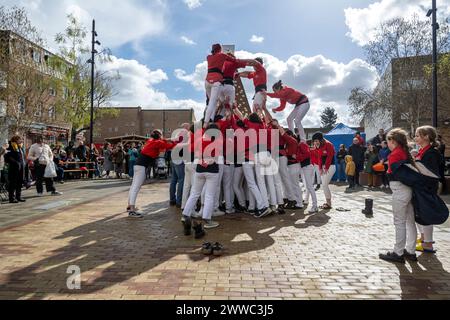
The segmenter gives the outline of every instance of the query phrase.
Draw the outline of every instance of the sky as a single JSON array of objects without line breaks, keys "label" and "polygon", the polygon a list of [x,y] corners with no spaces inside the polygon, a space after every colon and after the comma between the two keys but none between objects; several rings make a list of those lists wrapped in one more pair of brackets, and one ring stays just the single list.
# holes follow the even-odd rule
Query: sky
[{"label": "sky", "polygon": [[[114,84],[118,93],[111,102],[114,106],[153,108],[195,108],[197,119],[201,117],[205,102],[204,81],[207,67],[205,61],[213,43],[235,44],[238,58],[254,58],[260,56],[264,58],[269,77],[269,87],[279,79],[310,97],[311,109],[303,123],[308,127],[320,126],[320,113],[327,107],[333,107],[338,111],[339,121],[351,125],[357,125],[350,115],[347,100],[352,88],[359,86],[370,88],[375,87],[378,75],[373,67],[366,63],[362,46],[368,43],[373,35],[373,31],[380,22],[399,16],[408,17],[415,13],[424,16],[431,5],[430,0],[194,0],[1,0],[1,4],[9,6],[16,5],[25,7],[32,21],[42,32],[50,49],[57,50],[53,40],[55,34],[65,29],[67,13],[73,13],[90,29],[91,19],[96,18],[97,31],[102,45],[112,50],[112,61],[98,67],[113,72],[119,72],[121,78]],[[437,0],[440,16],[450,17],[450,0]],[[288,106],[284,112],[276,115],[283,124],[293,106]],[[253,97],[252,82],[244,80],[248,96]],[[269,98],[268,107],[278,107],[278,101]]]}]

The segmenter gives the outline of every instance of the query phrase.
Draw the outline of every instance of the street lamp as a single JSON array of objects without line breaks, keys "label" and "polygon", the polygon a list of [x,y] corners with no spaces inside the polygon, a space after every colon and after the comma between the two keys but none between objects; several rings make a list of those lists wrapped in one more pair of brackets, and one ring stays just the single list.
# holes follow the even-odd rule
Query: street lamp
[{"label": "street lamp", "polygon": [[439,29],[439,25],[437,22],[437,9],[436,0],[432,0],[432,8],[427,13],[427,17],[432,16],[432,39],[433,43],[432,64],[432,123],[433,127],[438,128],[438,89],[437,66],[438,59],[437,52],[437,30]]},{"label": "street lamp", "polygon": [[98,35],[95,29],[95,20],[93,20],[92,27],[92,44],[91,57],[88,61],[91,65],[91,98],[90,121],[90,135],[89,139],[90,147],[90,161],[94,160],[93,140],[94,122],[94,94],[95,78],[94,80],[95,74],[95,55],[99,53],[95,48],[96,45],[101,45],[101,43],[95,38],[99,36]]}]

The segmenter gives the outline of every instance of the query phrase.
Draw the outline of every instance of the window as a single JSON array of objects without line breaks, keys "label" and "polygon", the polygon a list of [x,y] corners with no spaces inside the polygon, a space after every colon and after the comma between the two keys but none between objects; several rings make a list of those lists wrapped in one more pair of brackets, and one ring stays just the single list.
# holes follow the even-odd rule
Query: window
[{"label": "window", "polygon": [[0,100],[0,117],[5,117],[6,115],[6,108],[7,106],[6,101],[2,100]]},{"label": "window", "polygon": [[18,104],[18,108],[20,113],[25,113],[26,103],[26,101],[24,97],[20,97],[22,98],[19,98]]},{"label": "window", "polygon": [[32,48],[30,48],[30,55],[34,62],[39,63],[41,63],[41,53],[39,51],[35,50]]},{"label": "window", "polygon": [[49,95],[55,97],[56,95],[56,90],[53,88],[49,88]]},{"label": "window", "polygon": [[5,71],[0,71],[0,88],[6,88],[7,86],[7,75]]},{"label": "window", "polygon": [[54,106],[50,106],[48,112],[49,119],[54,119],[56,115],[55,111],[55,107]]},{"label": "window", "polygon": [[38,103],[40,104],[37,104],[36,109],[34,115],[36,117],[41,117],[42,113],[42,109],[43,107],[42,103]]}]

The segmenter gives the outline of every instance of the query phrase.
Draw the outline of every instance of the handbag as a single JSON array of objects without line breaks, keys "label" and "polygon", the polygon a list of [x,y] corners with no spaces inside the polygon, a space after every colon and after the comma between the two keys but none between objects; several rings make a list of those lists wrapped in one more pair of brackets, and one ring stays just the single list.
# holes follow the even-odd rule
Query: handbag
[{"label": "handbag", "polygon": [[372,168],[374,171],[382,173],[383,172],[385,172],[385,168],[383,164],[382,163],[379,163],[375,164]]},{"label": "handbag", "polygon": [[44,178],[53,178],[57,177],[56,169],[55,167],[55,163],[52,161],[50,161],[47,165],[45,169],[44,176]]},{"label": "handbag", "polygon": [[39,157],[38,158],[38,163],[42,165],[48,165],[48,160],[44,155],[45,149],[45,145],[44,145],[41,153]]}]

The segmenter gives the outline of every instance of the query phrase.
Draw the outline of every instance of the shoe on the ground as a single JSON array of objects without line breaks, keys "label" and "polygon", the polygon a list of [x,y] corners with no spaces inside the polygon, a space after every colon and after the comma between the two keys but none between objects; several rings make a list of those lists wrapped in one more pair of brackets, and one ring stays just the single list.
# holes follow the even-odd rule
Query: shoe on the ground
[{"label": "shoe on the ground", "polygon": [[201,219],[202,217],[202,213],[200,212],[194,211],[191,216],[191,218],[197,219]]},{"label": "shoe on the ground", "polygon": [[292,210],[297,211],[305,210],[304,209],[304,207],[302,206],[296,206],[292,208]]},{"label": "shoe on the ground", "polygon": [[212,217],[220,217],[225,215],[225,212],[224,212],[220,210],[216,210],[212,213]]},{"label": "shoe on the ground", "polygon": [[294,210],[294,207],[295,209],[297,203],[295,202],[297,201],[289,201],[287,202],[289,203],[285,204],[284,209],[290,210]]},{"label": "shoe on the ground", "polygon": [[255,209],[249,209],[251,210],[247,210],[247,213],[253,216],[255,215],[257,210]]},{"label": "shoe on the ground", "polygon": [[229,209],[231,210],[226,210],[225,214],[226,212],[226,216],[227,215],[235,214],[237,212],[233,209]]},{"label": "shoe on the ground", "polygon": [[170,205],[171,206],[176,206],[176,202],[174,201],[172,202],[171,200]]},{"label": "shoe on the ground", "polygon": [[279,215],[283,215],[287,213],[286,212],[282,207],[283,206],[279,206],[277,210],[277,212]]},{"label": "shoe on the ground", "polygon": [[21,198],[16,200],[19,202],[24,203],[27,201],[25,199]]},{"label": "shoe on the ground", "polygon": [[135,211],[130,211],[129,213],[129,217],[131,218],[135,218],[139,219],[144,217],[143,216],[142,214]]},{"label": "shoe on the ground", "polygon": [[192,223],[191,218],[186,216],[183,216],[182,221],[184,229],[184,234],[185,236],[189,236],[191,235]]},{"label": "shoe on the ground", "polygon": [[66,182],[62,181],[59,181],[60,184],[64,184]]},{"label": "shoe on the ground", "polygon": [[385,254],[380,254],[379,257],[380,259],[388,262],[399,263],[405,264],[405,260],[404,256],[400,256],[398,255],[394,252],[388,252]]},{"label": "shoe on the ground", "polygon": [[19,203],[19,201],[15,199],[11,199],[13,200],[9,200],[10,205],[11,204],[15,204]]},{"label": "shoe on the ground", "polygon": [[319,212],[319,210],[317,206],[313,206],[308,212],[310,214],[314,214]]},{"label": "shoe on the ground", "polygon": [[204,224],[196,222],[198,223],[194,223],[193,230],[194,228],[194,235],[195,239],[199,239],[203,238],[206,234],[203,227],[203,225]]},{"label": "shoe on the ground", "polygon": [[309,203],[307,201],[303,200],[303,204],[304,206],[308,206]]},{"label": "shoe on the ground", "polygon": [[202,245],[202,254],[207,255],[212,255],[213,253],[213,247],[211,243],[207,242]]},{"label": "shoe on the ground", "polygon": [[42,197],[45,195],[43,193],[39,193],[38,192],[37,197]]},{"label": "shoe on the ground", "polygon": [[321,185],[317,185],[315,189],[315,191],[318,191],[321,187]]},{"label": "shoe on the ground", "polygon": [[55,191],[51,192],[51,195],[54,196],[59,196],[63,195],[63,193],[58,191]]},{"label": "shoe on the ground", "polygon": [[270,214],[271,212],[269,208],[264,208],[260,210],[256,210],[255,215],[253,215],[257,218],[262,218]]},{"label": "shoe on the ground", "polygon": [[221,243],[216,242],[213,246],[212,244],[212,251],[213,255],[219,257],[217,256],[222,256],[223,254],[224,249],[223,245],[219,244]]},{"label": "shoe on the ground", "polygon": [[207,220],[206,222],[205,220],[204,228],[207,229],[211,229],[219,227],[220,225],[219,223],[212,220]]},{"label": "shoe on the ground", "polygon": [[410,253],[406,250],[404,250],[404,252],[403,257],[407,260],[409,261],[416,262],[418,261],[417,256],[414,252],[413,254]]}]

